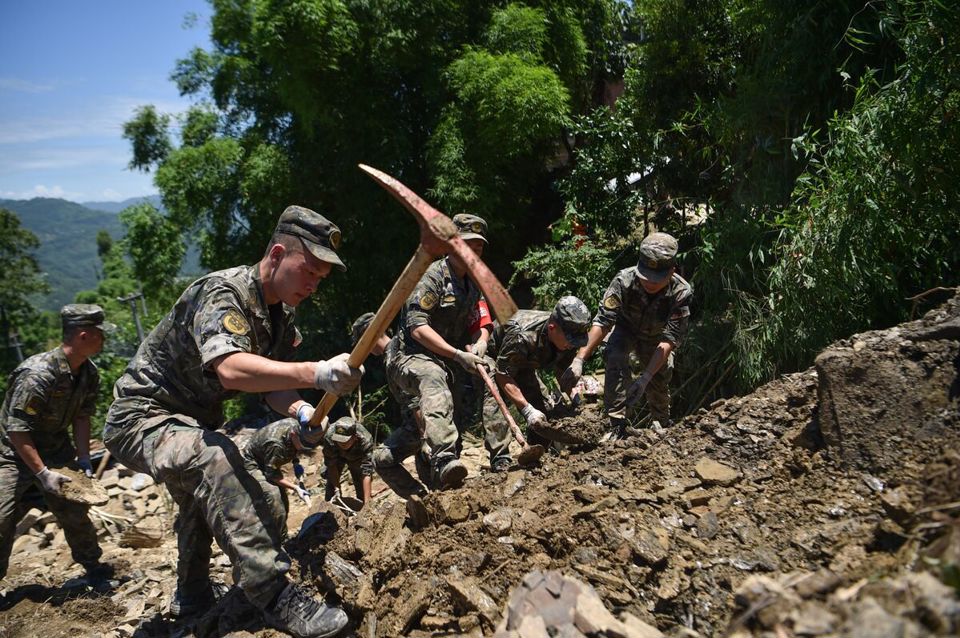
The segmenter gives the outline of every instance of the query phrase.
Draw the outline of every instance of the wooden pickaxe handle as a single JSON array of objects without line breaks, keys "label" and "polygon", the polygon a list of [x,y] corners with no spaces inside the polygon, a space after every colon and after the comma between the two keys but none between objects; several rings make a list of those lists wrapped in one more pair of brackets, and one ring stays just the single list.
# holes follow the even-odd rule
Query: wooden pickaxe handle
[{"label": "wooden pickaxe handle", "polygon": [[[359,368],[367,358],[377,341],[386,331],[389,325],[434,259],[421,245],[418,249],[397,280],[349,356],[347,362],[351,367]],[[319,426],[335,404],[338,396],[325,392],[309,423],[314,426]]]},{"label": "wooden pickaxe handle", "polygon": [[[359,367],[366,359],[378,339],[385,331],[434,259],[448,253],[454,254],[464,263],[471,278],[479,287],[498,320],[504,324],[517,310],[517,306],[505,289],[489,269],[458,235],[456,227],[452,221],[427,203],[403,184],[391,176],[361,163],[359,167],[395,197],[416,219],[420,228],[420,243],[414,256],[403,271],[348,358],[348,364],[352,367]],[[338,399],[335,395],[325,394],[315,409],[310,425],[319,426]]]},{"label": "wooden pickaxe handle", "polygon": [[519,427],[513,418],[498,389],[493,380],[489,375],[484,366],[478,364],[477,369],[479,374],[487,386],[491,394],[497,403],[512,432],[517,443],[522,447],[527,448],[527,443],[520,430]]}]

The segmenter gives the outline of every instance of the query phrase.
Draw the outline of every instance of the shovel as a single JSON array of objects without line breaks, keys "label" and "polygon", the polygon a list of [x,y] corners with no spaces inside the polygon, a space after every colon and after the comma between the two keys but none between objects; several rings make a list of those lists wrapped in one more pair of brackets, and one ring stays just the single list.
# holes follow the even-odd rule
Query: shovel
[{"label": "shovel", "polygon": [[507,422],[516,441],[522,448],[517,458],[518,464],[522,467],[527,467],[536,464],[545,452],[545,448],[541,445],[529,445],[525,439],[502,398],[497,387],[483,365],[478,365],[477,370],[494,398]]}]

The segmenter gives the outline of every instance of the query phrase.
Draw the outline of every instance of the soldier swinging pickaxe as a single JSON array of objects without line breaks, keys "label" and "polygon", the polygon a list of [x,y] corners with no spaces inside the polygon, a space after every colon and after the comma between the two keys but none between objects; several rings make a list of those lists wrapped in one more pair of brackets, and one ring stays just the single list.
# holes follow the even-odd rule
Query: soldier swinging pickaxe
[{"label": "soldier swinging pickaxe", "polygon": [[[360,168],[369,175],[396,198],[417,220],[420,230],[420,243],[414,255],[397,280],[347,359],[348,364],[354,368],[359,368],[370,353],[375,343],[387,328],[432,262],[442,255],[453,254],[465,264],[469,275],[480,289],[497,319],[502,323],[507,322],[517,310],[516,304],[491,271],[457,234],[457,229],[451,220],[424,201],[411,190],[394,178],[374,168],[361,164]],[[310,420],[310,426],[318,427],[338,399],[335,395],[325,393]]]}]

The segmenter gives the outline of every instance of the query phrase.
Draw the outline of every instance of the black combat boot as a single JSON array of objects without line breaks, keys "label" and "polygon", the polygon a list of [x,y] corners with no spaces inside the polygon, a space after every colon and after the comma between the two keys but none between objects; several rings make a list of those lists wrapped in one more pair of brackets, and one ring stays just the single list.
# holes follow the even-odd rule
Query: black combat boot
[{"label": "black combat boot", "polygon": [[330,638],[340,633],[347,625],[349,621],[345,612],[337,607],[331,607],[319,602],[293,583],[288,583],[273,604],[263,611],[264,618],[273,627],[298,638]]},{"label": "black combat boot", "polygon": [[184,591],[179,585],[174,593],[169,609],[170,615],[175,618],[180,618],[190,616],[208,610],[215,605],[217,601],[224,597],[231,588],[220,581],[210,581],[206,587],[194,592]]},{"label": "black combat boot", "polygon": [[462,486],[468,472],[467,468],[460,460],[453,457],[445,457],[447,458],[435,459],[436,469],[435,475],[437,478],[436,482],[440,490],[452,489],[456,489]]}]

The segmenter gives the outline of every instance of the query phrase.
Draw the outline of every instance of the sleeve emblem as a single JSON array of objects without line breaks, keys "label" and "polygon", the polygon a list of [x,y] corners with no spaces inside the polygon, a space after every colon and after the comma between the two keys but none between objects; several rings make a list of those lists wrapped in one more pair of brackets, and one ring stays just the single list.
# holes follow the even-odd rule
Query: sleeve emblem
[{"label": "sleeve emblem", "polygon": [[41,411],[43,402],[41,396],[32,396],[27,402],[24,408],[25,413],[30,416],[35,416]]},{"label": "sleeve emblem", "polygon": [[419,299],[419,304],[422,309],[427,310],[431,309],[437,304],[438,300],[438,296],[435,292],[428,291],[423,294]]},{"label": "sleeve emblem", "polygon": [[231,308],[224,316],[222,321],[224,328],[234,335],[246,335],[250,330],[249,324],[244,316],[237,310]]},{"label": "sleeve emblem", "polygon": [[603,308],[610,310],[615,310],[619,308],[621,303],[619,298],[614,295],[606,297],[603,301]]}]

